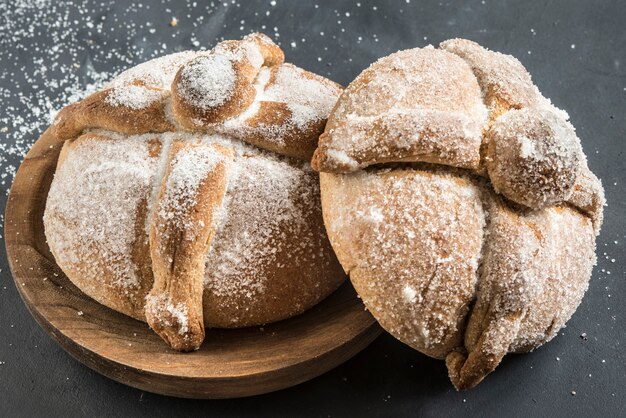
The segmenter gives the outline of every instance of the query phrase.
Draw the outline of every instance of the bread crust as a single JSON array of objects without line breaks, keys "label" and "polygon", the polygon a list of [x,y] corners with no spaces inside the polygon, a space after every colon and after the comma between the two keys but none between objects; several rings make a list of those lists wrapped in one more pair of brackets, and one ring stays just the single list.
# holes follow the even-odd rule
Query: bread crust
[{"label": "bread crust", "polygon": [[601,184],[589,170],[578,139],[566,113],[556,108],[541,94],[520,62],[513,57],[488,50],[471,41],[460,39],[444,41],[437,50],[431,47],[401,51],[382,58],[360,74],[346,89],[332,113],[312,159],[312,167],[321,172],[340,173],[351,172],[374,165],[393,162],[426,162],[467,169],[490,179],[497,191],[514,202],[536,209],[567,202],[592,215],[595,225],[600,226],[602,215],[599,207],[604,200]]},{"label": "bread crust", "polygon": [[[204,283],[205,258],[214,232],[214,210],[221,206],[226,189],[228,158],[232,159],[232,152],[221,147],[192,144],[182,141],[174,141],[170,149],[168,165],[156,202],[150,226],[149,239],[154,282],[146,301],[145,313],[148,324],[174,349],[186,351],[198,349],[204,339],[203,303],[202,298]],[[201,167],[201,172],[194,178],[195,173],[189,170],[190,165]]]},{"label": "bread crust", "polygon": [[418,161],[430,162],[466,168],[477,168],[480,162],[480,147],[482,131],[487,115],[487,111],[480,97],[480,88],[469,66],[457,56],[440,50],[428,48],[402,51],[381,59],[364,71],[348,86],[330,117],[325,132],[320,138],[312,163],[316,170],[328,172],[349,172],[375,164],[387,162]]},{"label": "bread crust", "polygon": [[337,256],[367,308],[384,328],[402,341],[432,357],[444,359],[449,352],[462,344],[464,319],[467,315],[477,281],[475,273],[480,260],[484,217],[480,194],[471,179],[446,173],[412,169],[397,169],[378,172],[368,172],[339,175],[321,173],[322,207],[330,239]]},{"label": "bread crust", "polygon": [[439,49],[427,48],[402,51],[383,58],[362,73],[346,89],[333,111],[311,163],[320,172],[323,218],[334,250],[368,309],[386,330],[403,342],[432,357],[446,360],[451,381],[458,390],[472,388],[493,370],[507,352],[527,352],[550,340],[572,315],[585,293],[595,259],[595,237],[601,225],[604,196],[601,183],[590,171],[576,134],[565,113],[551,105],[532,83],[530,76],[515,58],[487,50],[472,41],[457,39],[443,42]]},{"label": "bread crust", "polygon": [[[333,292],[346,278],[328,242],[321,215],[318,176],[304,160],[310,158],[331,107],[342,89],[335,83],[285,63],[282,51],[264,35],[253,34],[240,41],[226,41],[208,53],[183,52],[160,58],[125,71],[102,90],[62,110],[49,131],[63,144],[44,214],[45,233],[54,258],[71,281],[92,298],[109,307],[147,323],[174,349],[185,351],[197,349],[205,337],[205,327],[237,327],[259,325],[288,318],[306,310]],[[205,88],[205,94],[218,96],[213,107],[186,103],[179,107],[181,74],[196,62],[220,55],[234,70],[236,92]]]},{"label": "bread crust", "polygon": [[327,79],[284,62],[284,53],[267,36],[256,33],[237,41],[224,41],[211,50],[204,52],[185,51],[152,60],[124,72],[114,79],[105,89],[61,110],[52,125],[52,134],[62,140],[73,139],[86,130],[97,128],[132,135],[136,134],[184,131],[210,134],[221,133],[281,155],[297,158],[308,162],[317,145],[318,136],[323,130],[329,113],[342,91],[341,86]]}]

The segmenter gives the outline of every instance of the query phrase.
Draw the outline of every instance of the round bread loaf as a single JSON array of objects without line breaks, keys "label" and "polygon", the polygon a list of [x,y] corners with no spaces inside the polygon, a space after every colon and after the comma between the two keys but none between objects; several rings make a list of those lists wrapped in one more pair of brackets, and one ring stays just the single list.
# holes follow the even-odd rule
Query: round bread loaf
[{"label": "round bread loaf", "polygon": [[239,41],[224,41],[210,51],[177,53],[144,63],[119,75],[102,90],[62,110],[47,133],[64,142],[44,214],[45,233],[54,258],[73,283],[97,301],[120,312],[145,321],[172,347],[179,350],[198,349],[204,338],[204,327],[244,327],[282,320],[305,311],[335,290],[346,279],[326,237],[321,214],[318,176],[308,164],[329,113],[341,91],[340,85],[283,62],[283,52],[265,35],[252,34]]},{"label": "round bread loaf", "polygon": [[359,75],[346,89],[333,110],[313,158],[312,166],[320,172],[322,209],[331,244],[363,301],[382,326],[401,341],[432,357],[445,359],[452,382],[458,390],[475,386],[499,364],[505,353],[530,351],[554,337],[578,306],[586,289],[595,259],[595,237],[601,225],[604,199],[601,183],[589,170],[579,141],[566,113],[554,107],[534,86],[528,73],[515,58],[488,50],[471,41],[456,39],[443,42],[438,49],[431,47],[401,51],[380,59]]}]

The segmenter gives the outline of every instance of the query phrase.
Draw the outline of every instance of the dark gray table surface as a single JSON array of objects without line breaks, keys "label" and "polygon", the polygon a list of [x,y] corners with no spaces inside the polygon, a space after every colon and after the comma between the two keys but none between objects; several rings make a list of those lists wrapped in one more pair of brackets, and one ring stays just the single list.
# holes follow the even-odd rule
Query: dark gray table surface
[{"label": "dark gray table surface", "polygon": [[[104,378],[71,358],[39,328],[20,300],[2,251],[0,278],[0,417],[25,416],[403,416],[407,415],[434,416],[626,416],[626,357],[622,345],[626,342],[624,297],[626,262],[624,255],[626,194],[624,143],[626,128],[626,1],[397,1],[393,2],[343,1],[263,1],[191,2],[179,1],[143,2],[96,0],[73,2],[46,0],[0,0],[0,183],[3,191],[9,188],[13,171],[28,148],[45,127],[54,111],[92,84],[98,84],[125,67],[165,53],[214,45],[220,38],[237,38],[252,31],[263,31],[280,42],[289,61],[346,85],[375,59],[400,49],[436,44],[451,37],[468,37],[490,48],[517,56],[528,69],[542,92],[558,106],[567,110],[587,153],[590,167],[604,182],[608,200],[605,223],[597,245],[598,262],[582,305],[557,338],[529,355],[508,355],[499,368],[474,390],[456,393],[448,379],[444,363],[423,356],[385,334],[347,363],[311,381],[283,391],[247,399],[214,401],[181,400],[145,393]],[[6,195],[0,192],[0,207],[5,207]],[[179,20],[175,27],[169,25],[172,16]]]}]

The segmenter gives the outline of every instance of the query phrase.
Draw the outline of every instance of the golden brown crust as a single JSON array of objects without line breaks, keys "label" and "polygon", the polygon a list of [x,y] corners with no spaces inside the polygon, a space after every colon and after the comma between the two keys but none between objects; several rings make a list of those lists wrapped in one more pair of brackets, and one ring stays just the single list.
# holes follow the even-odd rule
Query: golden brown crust
[{"label": "golden brown crust", "polygon": [[[398,52],[375,63],[346,88],[330,118],[311,163],[320,172],[324,221],[335,252],[369,310],[389,333],[427,355],[446,360],[451,381],[457,389],[472,388],[497,367],[505,353],[530,351],[552,338],[573,313],[583,297],[595,260],[595,236],[602,222],[603,191],[600,181],[589,171],[580,143],[565,114],[541,96],[519,61],[462,39],[442,42],[442,52],[431,48]],[[464,141],[459,115],[472,116],[471,141]]]},{"label": "golden brown crust", "polygon": [[[346,89],[332,113],[312,159],[312,165],[317,171],[337,173],[350,172],[373,165],[392,162],[416,162],[433,163],[468,169],[477,174],[489,177],[497,191],[514,202],[536,209],[566,202],[576,205],[584,200],[597,218],[603,197],[594,181],[583,181],[581,165],[584,157],[574,130],[567,120],[567,114],[551,105],[541,94],[520,62],[513,57],[488,50],[471,41],[455,39],[441,43],[440,49],[428,48],[401,51],[381,59],[360,74]],[[577,197],[571,198],[575,188]]]},{"label": "golden brown crust", "polygon": [[456,38],[442,42],[438,47],[460,57],[468,63],[475,75],[483,93],[483,98],[490,111],[490,120],[493,121],[508,110],[534,106],[541,100],[541,95],[532,82],[530,75],[519,61],[511,56],[491,51],[470,40]]},{"label": "golden brown crust", "polygon": [[[166,118],[162,100],[158,100],[141,109],[134,109],[128,106],[111,104],[108,99],[113,94],[113,89],[107,89],[102,91],[94,93],[81,101],[63,108],[56,117],[53,127],[53,135],[60,139],[68,139],[75,138],[87,129],[94,128],[105,129],[127,134],[134,134],[152,132],[163,132],[172,131],[176,128]],[[148,89],[156,92],[156,89]]]},{"label": "golden brown crust", "polygon": [[[285,319],[303,312],[330,294],[345,280],[345,276],[330,246],[322,221],[317,173],[302,169],[300,161],[278,159],[249,147],[236,151],[242,145],[225,141],[216,143],[203,135],[183,139],[186,144],[201,144],[207,151],[224,147],[237,154],[228,171],[229,183],[225,201],[220,205],[214,228],[216,232],[209,244],[212,248],[203,254],[203,322],[206,327],[237,327],[258,325]],[[153,263],[169,263],[168,258],[151,258],[148,234],[157,196],[152,190],[161,190],[163,173],[158,168],[169,162],[169,139],[180,140],[179,134],[135,136],[130,137],[101,133],[86,135],[65,145],[64,155],[49,195],[44,222],[49,245],[59,265],[72,281],[94,299],[114,309],[141,320],[146,320],[146,296],[153,287]],[[169,308],[180,315],[175,304],[162,304],[161,310]],[[170,321],[168,330],[176,338],[176,322]]]},{"label": "golden brown crust", "polygon": [[[150,228],[150,249],[154,279],[153,286],[147,298],[145,312],[147,322],[172,348],[185,351],[198,349],[204,339],[203,296],[205,259],[214,230],[213,216],[215,208],[221,206],[226,188],[226,158],[232,157],[226,149],[175,141],[171,146],[168,165],[155,206]],[[201,168],[199,173],[197,168],[191,169],[190,164]]]},{"label": "golden brown crust", "polygon": [[524,213],[515,212],[499,199],[490,198],[489,207],[490,220],[488,230],[489,237],[485,245],[482,271],[477,292],[478,299],[471,313],[465,334],[465,352],[453,352],[446,360],[452,381],[458,389],[467,389],[476,385],[499,364],[504,355],[510,352],[526,352],[552,339],[573,313],[586,290],[592,267],[595,263],[595,242],[594,231],[590,220],[573,209],[565,207],[555,207],[540,211]]},{"label": "golden brown crust", "polygon": [[325,132],[320,138],[317,150],[311,163],[316,170],[327,172],[349,172],[374,164],[386,162],[411,161],[434,162],[458,167],[477,168],[480,162],[479,149],[483,127],[486,123],[486,110],[480,98],[480,88],[469,66],[461,59],[451,53],[430,48],[401,51],[379,60],[363,72],[344,92],[329,119]]},{"label": "golden brown crust", "polygon": [[462,344],[464,319],[473,296],[483,237],[483,213],[481,197],[471,179],[445,173],[406,169],[375,172],[364,172],[342,175],[321,173],[322,207],[329,236],[339,260],[368,309],[385,329],[402,341],[430,356],[442,359],[452,350]]},{"label": "golden brown crust", "polygon": [[[205,323],[210,326],[228,328],[254,325],[278,321],[300,313],[321,300],[337,288],[346,277],[332,250],[323,223],[318,191],[319,178],[316,173],[309,171],[298,182],[299,186],[293,190],[293,207],[298,213],[298,218],[281,216],[273,221],[274,226],[263,234],[265,244],[256,249],[260,255],[251,259],[246,257],[238,262],[254,265],[257,275],[265,279],[256,281],[256,285],[244,286],[243,292],[233,284],[239,276],[244,284],[251,271],[248,267],[223,276],[219,262],[229,250],[230,241],[246,246],[246,239],[241,237],[242,233],[254,232],[254,228],[240,226],[243,222],[250,221],[249,211],[261,212],[262,216],[252,218],[261,225],[266,217],[262,213],[271,211],[261,205],[245,203],[258,201],[263,194],[242,183],[232,191],[230,205],[239,209],[222,228],[215,239],[216,245],[209,254],[206,278],[208,284],[204,291]],[[240,167],[240,171],[256,169],[258,163],[248,157],[248,162]],[[308,203],[312,196],[316,202],[315,206]]]},{"label": "golden brown crust", "polygon": [[[290,64],[275,65],[269,68],[269,78],[264,88],[264,97],[258,103],[258,111],[242,124],[227,124],[216,129],[217,130],[267,150],[291,157],[310,160],[317,146],[317,140],[324,130],[326,119],[320,118],[309,118],[302,123],[298,120],[294,122],[294,106],[312,106],[307,102],[309,99],[306,94],[287,100],[291,91],[307,90],[306,84],[311,84],[316,88],[325,88],[333,103],[341,90],[341,86],[316,74],[298,68]],[[330,112],[330,106],[326,107]]]},{"label": "golden brown crust", "polygon": [[[158,164],[158,156],[150,155],[147,144],[140,142],[123,144],[106,135],[89,133],[71,141],[65,142],[48,198],[44,215],[45,232],[51,251],[60,267],[76,286],[89,296],[111,308],[140,320],[145,318],[143,310],[145,298],[152,286],[151,261],[149,252],[146,248],[148,239],[144,224],[147,215],[146,202],[150,199],[153,177],[149,171]],[[122,237],[113,235],[109,243],[104,233],[122,221],[128,232]],[[102,185],[106,185],[106,203],[98,205],[92,196]],[[115,172],[98,163],[103,160],[115,161],[117,165]],[[119,210],[127,207],[129,214],[109,211],[109,205]],[[135,157],[143,163],[137,167]],[[121,177],[125,179],[124,185],[120,181]],[[142,173],[137,168],[147,171]]]},{"label": "golden brown crust", "polygon": [[157,133],[183,130],[192,132],[223,133],[275,153],[308,161],[317,145],[317,140],[325,125],[327,116],[341,92],[341,86],[325,78],[284,63],[284,53],[266,36],[258,33],[249,35],[238,41],[224,41],[208,52],[183,52],[159,58],[137,66],[119,75],[107,88],[61,110],[53,125],[54,134],[61,139],[71,139],[88,129],[99,128],[127,134]]},{"label": "golden brown crust", "polygon": [[[310,308],[337,288],[346,279],[328,241],[321,217],[318,176],[300,159],[310,157],[330,110],[341,90],[335,83],[285,63],[282,51],[265,36],[255,34],[241,40],[221,43],[209,53],[182,52],[156,59],[123,72],[102,91],[60,112],[51,131],[59,141],[65,141],[48,197],[44,218],[47,241],[60,267],[81,290],[104,305],[143,321],[147,321],[173,348],[193,351],[202,342],[205,327],[237,327],[257,325],[288,318]],[[253,102],[235,115],[215,124],[238,105],[230,92],[221,91],[226,105],[216,109],[209,122],[200,121],[192,133],[183,129],[181,121],[192,113],[177,116],[172,102],[179,91],[170,92],[177,75],[198,58],[221,55],[240,64],[237,70],[241,81],[254,90]],[[169,200],[178,160],[189,153],[196,155],[181,165],[183,194]],[[220,160],[209,170],[209,160]],[[254,144],[275,154],[243,143]],[[242,60],[232,58],[241,51]]]}]

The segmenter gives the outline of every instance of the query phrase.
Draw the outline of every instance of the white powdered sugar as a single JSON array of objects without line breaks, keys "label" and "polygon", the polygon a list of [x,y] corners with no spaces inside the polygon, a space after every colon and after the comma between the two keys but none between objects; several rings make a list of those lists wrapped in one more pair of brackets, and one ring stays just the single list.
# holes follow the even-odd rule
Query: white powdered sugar
[{"label": "white powdered sugar", "polygon": [[289,64],[283,64],[277,71],[274,83],[267,88],[260,100],[282,102],[286,103],[292,114],[290,119],[297,128],[304,129],[312,122],[326,118],[337,101],[337,89],[332,85],[307,77],[303,70]]},{"label": "white powdered sugar", "polygon": [[[557,110],[542,96],[519,61],[511,57],[489,51],[467,40],[450,40],[441,45],[455,55],[429,49],[403,51],[384,58],[364,72],[345,90],[332,114],[313,161],[321,173],[324,219],[336,254],[366,306],[383,328],[405,343],[430,356],[446,360],[450,377],[457,389],[470,389],[495,368],[506,353],[530,351],[554,337],[574,312],[586,290],[595,258],[594,225],[602,218],[603,186],[587,168],[579,141],[564,112]],[[394,165],[356,169],[390,162]]]},{"label": "white powdered sugar", "polygon": [[346,167],[350,170],[356,170],[359,166],[358,162],[348,155],[348,154],[345,150],[341,150],[330,148],[325,153],[330,159],[341,166]]},{"label": "white powdered sugar", "polygon": [[104,87],[111,89],[105,100],[109,104],[113,106],[124,106],[136,110],[143,109],[157,102],[163,101],[169,96],[170,87],[175,76],[182,65],[200,54],[193,51],[185,51],[153,59],[126,70],[117,76]]},{"label": "white powdered sugar", "polygon": [[251,64],[254,68],[260,68],[264,62],[264,58],[261,52],[259,47],[256,43],[248,41],[243,43],[243,52],[246,58]]},{"label": "white powdered sugar", "polygon": [[187,63],[180,73],[180,80],[178,88],[178,92],[183,99],[190,104],[205,110],[212,108],[221,104],[228,100],[232,95],[236,80],[236,74],[233,65],[232,57],[228,54],[212,54],[199,57],[194,60]]},{"label": "white powdered sugar", "polygon": [[480,312],[488,307],[491,320],[487,322],[479,320],[468,323],[473,334],[484,333],[479,351],[496,355],[503,355],[508,351],[515,351],[528,347],[536,347],[552,339],[573,313],[587,288],[589,275],[595,262],[593,229],[589,220],[584,218],[577,212],[568,208],[549,208],[544,210],[518,214],[503,206],[491,205],[489,209],[490,219],[482,269],[478,290],[478,298],[474,310]]},{"label": "white powdered sugar", "polygon": [[495,190],[512,200],[532,208],[542,208],[568,200],[574,190],[575,181],[580,175],[583,156],[581,145],[572,126],[548,108],[527,108],[518,110],[510,110],[496,120],[488,135],[490,145],[485,156],[487,169]]},{"label": "white powdered sugar", "polygon": [[519,136],[518,139],[520,145],[520,149],[519,153],[520,157],[524,158],[528,158],[535,153],[536,149],[533,142],[528,138],[524,136]]},{"label": "white powdered sugar", "polygon": [[[211,147],[191,147],[180,149],[170,163],[170,168],[165,187],[165,192],[161,199],[160,208],[158,214],[161,219],[168,221],[181,221],[188,209],[196,203],[196,199],[198,188],[220,161],[223,161],[223,155]],[[191,239],[193,235],[187,236]]]},{"label": "white powdered sugar", "polygon": [[106,102],[113,106],[125,106],[132,109],[142,109],[162,100],[169,95],[169,92],[164,90],[150,89],[142,86],[134,85],[121,85],[113,88],[106,97]]},{"label": "white powdered sugar", "polygon": [[[246,140],[246,136],[261,137],[264,142],[285,146],[288,138],[296,132],[311,129],[315,129],[316,125],[327,118],[341,92],[340,88],[333,83],[320,77],[300,69],[290,64],[283,64],[277,67],[261,67],[253,83],[256,94],[255,99],[246,110],[217,127],[217,131]],[[286,113],[284,118],[280,117],[276,118],[277,114]],[[275,105],[288,111],[276,110]],[[271,106],[265,108],[263,104]]]},{"label": "white powdered sugar", "polygon": [[415,303],[417,299],[417,294],[416,290],[412,287],[408,285],[406,285],[402,290],[402,295],[408,303]]},{"label": "white powdered sugar", "polygon": [[179,334],[183,335],[188,332],[189,317],[188,316],[188,307],[182,304],[183,303],[179,303],[175,305],[171,304],[167,305],[167,310],[177,321],[179,325]]},{"label": "white powdered sugar", "polygon": [[[479,190],[470,179],[438,172],[382,169],[339,175],[321,179],[326,188],[322,198],[329,201],[325,215],[333,246],[343,267],[347,270],[356,289],[364,298],[365,304],[383,327],[414,347],[432,353],[454,347],[460,336],[459,322],[467,312],[467,306],[474,294],[483,236],[485,218]],[[454,254],[454,262],[449,258]]]},{"label": "white powdered sugar", "polygon": [[[317,199],[318,187],[315,174],[308,168],[302,169],[267,153],[247,152],[236,155],[228,180],[228,192],[221,212],[218,216],[219,222],[207,259],[205,286],[219,297],[231,294],[241,295],[250,300],[264,290],[267,269],[280,267],[278,255],[281,250],[281,236],[286,232],[295,233],[305,229],[306,223],[303,219],[319,206]],[[300,235],[299,251],[293,251],[287,256],[297,258],[316,247],[317,237]]]},{"label": "white powdered sugar", "polygon": [[113,79],[109,84],[105,85],[105,88],[136,84],[143,85],[157,89],[169,90],[175,76],[178,71],[183,64],[203,53],[192,51],[182,51],[153,59],[142,63],[122,72]]},{"label": "white powdered sugar", "polygon": [[351,171],[374,164],[395,161],[423,161],[465,168],[477,168],[480,162],[480,146],[488,112],[482,100],[480,86],[468,65],[461,59],[444,51],[432,49],[414,49],[395,53],[381,59],[364,71],[346,90],[339,101],[327,127],[327,134],[320,142],[320,148],[323,152],[322,166],[317,168],[328,171]]},{"label": "white powdered sugar", "polygon": [[[315,233],[307,219],[320,216],[318,177],[307,164],[287,159],[223,136],[180,133],[149,134],[129,136],[98,129],[96,138],[80,139],[57,174],[50,192],[46,214],[46,232],[51,247],[60,266],[74,266],[84,260],[81,274],[86,286],[97,286],[102,274],[111,274],[121,289],[137,286],[136,262],[132,257],[134,241],[147,238],[153,211],[157,209],[159,218],[174,221],[181,218],[180,213],[195,203],[197,188],[219,162],[225,160],[224,155],[215,149],[216,145],[233,151],[234,159],[228,163],[227,191],[221,206],[214,208],[213,225],[215,232],[206,259],[205,289],[225,301],[241,298],[252,301],[264,292],[272,271],[281,271],[281,257],[290,257],[290,263],[319,258],[325,260],[321,247],[326,238],[322,230]],[[168,160],[174,140],[203,145],[181,148],[172,159]],[[169,173],[161,203],[155,207],[158,192],[168,167]],[[138,211],[145,201],[146,224],[138,225]],[[299,237],[296,242],[285,241],[285,236]],[[144,237],[135,236],[138,227],[145,233]]]},{"label": "white powdered sugar", "polygon": [[148,141],[140,139],[130,141],[108,138],[91,137],[78,139],[66,161],[57,171],[49,193],[44,218],[47,239],[56,258],[62,268],[71,265],[72,269],[80,268],[84,277],[99,277],[103,269],[114,277],[115,283],[122,287],[137,286],[136,267],[132,259],[133,245],[136,239],[135,230],[139,207],[142,201],[146,201],[152,190],[158,159],[150,157]]},{"label": "white powdered sugar", "polygon": [[[170,297],[166,294],[162,293],[158,295],[150,295],[146,296],[146,310],[152,310],[152,317],[157,317],[162,326],[171,327],[176,326],[178,329],[178,335],[185,335],[189,330],[189,309],[184,303],[173,303]],[[169,317],[160,314],[163,312],[167,312],[174,321],[170,321]]]}]

